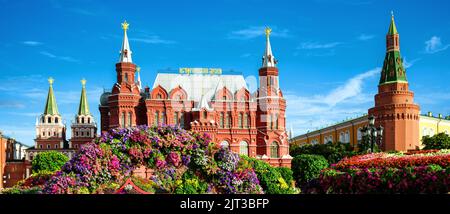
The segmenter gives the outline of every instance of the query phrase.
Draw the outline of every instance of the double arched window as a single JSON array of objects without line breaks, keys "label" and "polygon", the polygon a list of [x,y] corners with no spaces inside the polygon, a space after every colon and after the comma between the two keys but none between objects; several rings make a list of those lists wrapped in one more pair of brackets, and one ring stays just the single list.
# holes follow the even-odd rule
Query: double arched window
[{"label": "double arched window", "polygon": [[279,147],[278,143],[274,141],[275,142],[272,142],[270,149],[270,157],[273,158],[278,158],[279,156]]},{"label": "double arched window", "polygon": [[247,156],[249,155],[248,144],[246,141],[241,141],[240,144],[240,152],[238,152],[242,155],[247,155]]}]

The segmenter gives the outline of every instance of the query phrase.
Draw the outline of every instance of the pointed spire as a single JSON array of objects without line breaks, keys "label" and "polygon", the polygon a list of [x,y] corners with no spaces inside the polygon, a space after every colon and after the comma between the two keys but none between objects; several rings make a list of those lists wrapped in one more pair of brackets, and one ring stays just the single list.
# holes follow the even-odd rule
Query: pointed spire
[{"label": "pointed spire", "polygon": [[87,97],[85,88],[86,82],[85,78],[84,80],[83,78],[81,81],[82,86],[82,90],[81,94],[79,107],[78,111],[78,115],[90,115],[89,107]]},{"label": "pointed spire", "polygon": [[394,13],[395,12],[391,11],[391,21],[388,33],[388,35],[391,35],[398,34],[398,33],[395,23],[394,17]]},{"label": "pointed spire", "polygon": [[262,67],[276,67],[276,66],[277,60],[276,62],[275,58],[272,53],[270,42],[270,36],[272,29],[271,29],[268,27],[265,28],[266,41],[266,45],[265,52],[263,58],[263,63]]},{"label": "pointed spire", "polygon": [[140,76],[140,72],[141,68],[139,67],[136,68],[137,76],[137,81],[136,82],[138,86],[139,92],[142,88]]},{"label": "pointed spire", "polygon": [[49,89],[46,104],[44,111],[44,114],[47,115],[59,115],[58,109],[57,107],[56,100],[54,94],[52,85],[54,81],[54,80],[51,76],[48,80],[49,84]]},{"label": "pointed spire", "polygon": [[127,32],[129,25],[125,20],[124,23],[121,24],[124,31],[124,37],[121,50],[120,53],[120,58],[119,62],[132,62],[131,54],[132,52],[129,45],[127,34]]}]

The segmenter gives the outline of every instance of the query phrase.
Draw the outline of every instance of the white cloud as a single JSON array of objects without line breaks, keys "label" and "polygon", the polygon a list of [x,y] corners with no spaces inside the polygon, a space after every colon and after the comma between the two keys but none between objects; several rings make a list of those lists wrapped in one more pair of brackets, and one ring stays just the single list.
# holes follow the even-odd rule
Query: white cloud
[{"label": "white cloud", "polygon": [[362,34],[356,38],[361,41],[365,41],[373,39],[375,36],[376,35],[372,35]]},{"label": "white cloud", "polygon": [[42,42],[34,41],[28,40],[30,41],[23,41],[22,44],[29,46],[39,46],[44,44]]},{"label": "white cloud", "polygon": [[420,60],[421,60],[421,58],[417,58],[410,61],[407,61],[406,57],[404,57],[403,62],[403,64],[405,68],[409,68],[413,66],[415,63],[416,62]]},{"label": "white cloud", "polygon": [[340,42],[322,43],[314,42],[304,42],[297,48],[300,49],[310,50],[315,49],[326,49],[333,48],[337,46],[343,44]]},{"label": "white cloud", "polygon": [[335,123],[347,118],[358,116],[367,113],[367,109],[372,105],[373,99],[373,94],[363,92],[363,88],[364,82],[380,73],[381,68],[376,68],[359,74],[354,77],[349,79],[344,83],[324,94],[308,95],[305,96],[299,95],[295,92],[290,92],[288,91],[284,93],[287,100],[287,107],[286,114],[288,119],[287,124],[288,129],[292,126],[296,134],[302,134],[309,130],[314,130],[321,127]]},{"label": "white cloud", "polygon": [[427,41],[425,41],[425,53],[431,54],[446,50],[447,49],[450,47],[450,44],[445,44],[447,45],[442,44],[441,39],[440,37],[434,36]]},{"label": "white cloud", "polygon": [[130,41],[143,42],[143,43],[152,44],[174,44],[177,42],[170,40],[165,40],[160,38],[159,36],[155,35],[148,35],[150,36],[146,36],[138,38],[130,38]]},{"label": "white cloud", "polygon": [[[232,31],[228,36],[229,39],[250,39],[262,36],[266,33],[264,31],[266,27],[262,26],[253,26],[248,28],[235,31]],[[275,27],[274,27],[270,35],[274,37],[289,37],[289,30],[285,29],[279,29],[279,30]]]},{"label": "white cloud", "polygon": [[72,57],[68,56],[58,56],[53,54],[46,51],[42,51],[39,53],[50,58],[52,58],[65,61],[72,62],[78,62],[80,61]]}]

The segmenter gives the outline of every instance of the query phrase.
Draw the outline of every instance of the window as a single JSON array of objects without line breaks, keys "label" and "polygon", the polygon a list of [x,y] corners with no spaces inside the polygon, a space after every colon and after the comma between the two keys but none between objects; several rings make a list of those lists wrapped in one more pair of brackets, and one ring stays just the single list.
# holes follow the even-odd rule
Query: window
[{"label": "window", "polygon": [[89,117],[87,123],[90,123],[90,119]]},{"label": "window", "polygon": [[244,114],[244,128],[248,128],[249,126],[249,115],[248,114]]},{"label": "window", "polygon": [[361,129],[358,129],[357,132],[357,139],[358,141],[362,140],[362,136]]},{"label": "window", "polygon": [[183,128],[184,128],[184,113],[182,112],[180,112],[180,127]]},{"label": "window", "polygon": [[240,154],[243,155],[247,155],[247,157],[249,153],[248,152],[248,143],[245,141],[241,141],[240,144]]},{"label": "window", "polygon": [[223,96],[222,99],[223,100],[225,100],[223,101],[227,100],[227,96]]},{"label": "window", "polygon": [[84,117],[81,118],[81,123],[85,124],[84,123]]},{"label": "window", "polygon": [[125,73],[124,80],[127,84],[128,81],[128,75],[129,74]]},{"label": "window", "polygon": [[120,124],[122,127],[123,128],[125,128],[125,112],[122,112]]},{"label": "window", "polygon": [[277,158],[279,157],[278,153],[278,149],[279,147],[277,142],[272,142],[270,150],[270,157],[273,158]]},{"label": "window", "polygon": [[346,131],[345,136],[345,138],[344,142],[346,143],[350,143],[350,138],[349,131]]},{"label": "window", "polygon": [[45,136],[45,132],[42,132],[42,136],[44,137]]},{"label": "window", "polygon": [[132,113],[130,112],[128,112],[128,116],[127,120],[128,124],[128,127],[131,127],[132,125]]},{"label": "window", "polygon": [[55,123],[58,123],[58,118],[55,118]]},{"label": "window", "polygon": [[241,128],[242,130],[243,126],[243,113],[239,113],[238,118],[238,120],[239,128]]},{"label": "window", "polygon": [[279,118],[278,114],[275,114],[275,129],[278,129],[278,116]]},{"label": "window", "polygon": [[58,145],[56,143],[55,145],[55,149],[58,149]]},{"label": "window", "polygon": [[159,111],[156,111],[154,117],[154,124],[157,125],[159,124]]},{"label": "window", "polygon": [[220,143],[220,148],[227,149],[229,149],[229,145],[228,141],[225,140]]},{"label": "window", "polygon": [[226,116],[226,123],[225,124],[226,128],[229,128],[231,123],[231,117],[229,113],[227,113]]},{"label": "window", "polygon": [[90,135],[89,131],[87,131],[86,134],[87,137],[91,136]]},{"label": "window", "polygon": [[39,145],[39,148],[42,149],[43,147],[43,145]]},{"label": "window", "polygon": [[45,118],[43,116],[41,119],[42,123],[45,123]]},{"label": "window", "polygon": [[327,144],[329,140],[328,141],[328,137],[324,137],[324,139],[323,144]]},{"label": "window", "polygon": [[273,124],[272,119],[273,121],[272,115],[269,115],[270,129],[273,129]]},{"label": "window", "polygon": [[49,116],[47,119],[48,124],[49,123],[51,123],[51,118]]},{"label": "window", "polygon": [[47,144],[47,149],[50,149],[51,148],[50,144]]},{"label": "window", "polygon": [[205,111],[203,111],[203,119],[205,119],[206,121],[207,117],[207,112]]},{"label": "window", "polygon": [[224,128],[224,114],[222,111],[220,114],[220,124],[219,124],[221,128]]},{"label": "window", "polygon": [[78,144],[77,145],[76,143],[75,148],[78,148]]},{"label": "window", "polygon": [[174,123],[175,125],[179,125],[179,119],[178,121],[179,113],[179,112],[174,112],[174,116],[173,120],[174,118]]},{"label": "window", "polygon": [[159,92],[157,95],[157,99],[162,99],[162,96]]},{"label": "window", "polygon": [[85,136],[84,135],[84,132],[82,130],[81,132],[81,137]]},{"label": "window", "polygon": [[166,124],[166,119],[165,112],[161,112],[161,122],[162,124]]},{"label": "window", "polygon": [[79,134],[78,131],[76,131],[75,134],[76,138]]},{"label": "window", "polygon": [[50,137],[51,136],[51,132],[48,132],[48,136]]},{"label": "window", "polygon": [[55,133],[54,131],[53,136],[57,136],[56,131]]},{"label": "window", "polygon": [[340,131],[339,142],[343,143],[345,141],[344,134],[345,133],[341,132]]}]

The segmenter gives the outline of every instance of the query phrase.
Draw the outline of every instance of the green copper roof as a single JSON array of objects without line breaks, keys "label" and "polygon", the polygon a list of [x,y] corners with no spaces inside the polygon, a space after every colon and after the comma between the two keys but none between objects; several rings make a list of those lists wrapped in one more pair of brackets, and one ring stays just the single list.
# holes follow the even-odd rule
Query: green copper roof
[{"label": "green copper roof", "polygon": [[400,54],[400,51],[394,50],[395,51],[391,51],[387,52],[385,57],[384,64],[382,69],[380,81],[380,85],[382,84],[394,82],[407,82],[406,75],[406,71],[403,65],[403,60]]},{"label": "green copper roof", "polygon": [[391,20],[391,21],[388,33],[388,35],[391,35],[398,34],[398,33],[395,23],[393,14]]},{"label": "green copper roof", "polygon": [[89,107],[86,94],[85,85],[85,80],[82,80],[82,90],[81,94],[79,107],[78,111],[78,115],[90,115]]},{"label": "green copper roof", "polygon": [[56,101],[53,90],[52,85],[54,80],[51,78],[49,78],[49,82],[50,84],[47,98],[46,105],[44,110],[44,114],[55,115],[59,115],[58,109],[57,106]]}]

